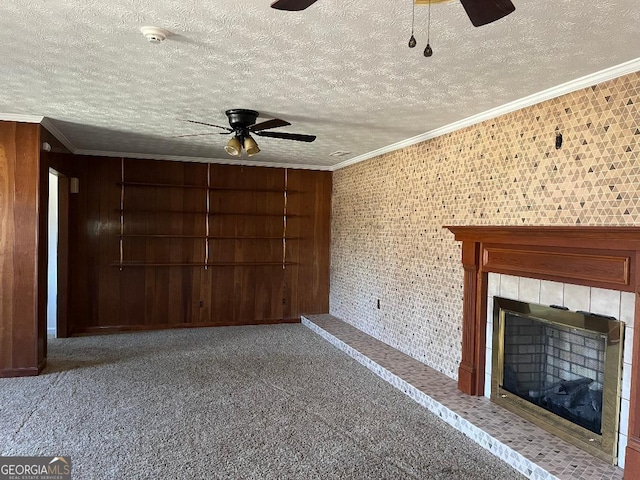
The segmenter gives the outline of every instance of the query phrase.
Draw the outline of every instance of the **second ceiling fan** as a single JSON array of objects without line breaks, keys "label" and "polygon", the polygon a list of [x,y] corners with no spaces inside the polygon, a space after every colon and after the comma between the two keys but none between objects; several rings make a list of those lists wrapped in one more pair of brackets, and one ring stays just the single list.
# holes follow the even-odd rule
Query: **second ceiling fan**
[{"label": "second ceiling fan", "polygon": [[[510,0],[460,0],[467,14],[473,25],[477,27],[491,23],[515,11],[515,7]],[[313,4],[318,0],[277,0],[270,5],[274,9],[290,11],[297,11],[304,10]]]}]

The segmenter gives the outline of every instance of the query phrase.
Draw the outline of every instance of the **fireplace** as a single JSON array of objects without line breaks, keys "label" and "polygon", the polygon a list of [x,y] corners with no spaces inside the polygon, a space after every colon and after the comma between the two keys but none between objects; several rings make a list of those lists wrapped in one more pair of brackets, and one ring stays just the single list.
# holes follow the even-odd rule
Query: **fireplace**
[{"label": "fireplace", "polygon": [[609,462],[616,463],[620,406],[620,386],[624,324],[615,318],[584,312],[573,312],[564,307],[553,307],[494,297],[493,324],[491,392],[492,401],[520,415],[572,443]]},{"label": "fireplace", "polygon": [[[463,272],[462,355],[458,372],[458,388],[465,394],[490,396],[492,354],[487,354],[492,348],[493,308],[492,297],[498,296],[547,305],[563,305],[575,311],[584,310],[613,316],[625,322],[625,343],[624,347],[618,449],[618,465],[624,469],[626,478],[640,478],[640,412],[640,334],[634,335],[634,320],[640,318],[640,227],[605,226],[446,226],[461,243]],[[522,298],[522,289],[511,284],[519,279],[519,283],[543,282],[537,298]],[[561,303],[563,298],[574,298],[576,290],[586,290],[587,301]],[[490,277],[499,278],[500,293],[492,292]],[[557,296],[551,295],[545,285],[561,286]],[[617,297],[618,312],[611,308],[611,297]]]}]

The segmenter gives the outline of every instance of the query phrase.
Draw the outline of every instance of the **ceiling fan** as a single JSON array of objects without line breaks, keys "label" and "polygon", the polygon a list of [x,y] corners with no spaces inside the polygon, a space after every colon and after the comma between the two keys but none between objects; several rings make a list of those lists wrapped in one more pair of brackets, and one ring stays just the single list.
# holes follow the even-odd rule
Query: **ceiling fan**
[{"label": "ceiling fan", "polygon": [[[515,7],[510,0],[460,0],[465,10],[473,25],[477,27],[493,22],[515,11]],[[318,0],[276,0],[270,6],[275,9],[290,11],[299,11],[307,8]]]},{"label": "ceiling fan", "polygon": [[[219,134],[234,134],[225,147],[225,151],[230,155],[235,156],[240,156],[243,147],[249,156],[253,156],[260,152],[258,145],[250,135],[253,134],[257,136],[306,142],[313,142],[317,136],[280,132],[265,131],[274,128],[291,125],[289,122],[276,118],[259,123],[255,123],[260,113],[256,111],[244,109],[230,109],[225,112],[229,121],[230,127],[223,126],[192,120],[187,120],[188,122],[226,130]],[[211,135],[212,133],[201,134],[183,135],[177,137],[186,137],[206,135]]]}]

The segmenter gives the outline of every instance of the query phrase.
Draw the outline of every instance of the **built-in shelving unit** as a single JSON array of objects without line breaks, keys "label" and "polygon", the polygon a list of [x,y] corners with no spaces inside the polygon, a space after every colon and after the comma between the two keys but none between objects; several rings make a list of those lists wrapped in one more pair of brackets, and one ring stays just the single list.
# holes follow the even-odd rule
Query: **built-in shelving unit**
[{"label": "built-in shelving unit", "polygon": [[[300,239],[299,237],[287,236],[287,218],[295,217],[287,212],[288,195],[292,193],[288,188],[288,170],[284,169],[283,188],[236,188],[228,186],[217,186],[212,184],[211,165],[207,165],[207,185],[126,181],[125,176],[125,164],[122,158],[120,180],[117,184],[120,189],[120,204],[118,210],[120,222],[118,235],[119,247],[119,260],[110,264],[121,269],[129,267],[184,267],[191,266],[204,268],[225,266],[260,266],[285,268],[295,263],[287,261],[287,241]],[[202,261],[142,261],[135,259],[126,258],[126,243],[138,241],[179,241],[188,242],[180,247],[192,250],[196,248],[194,241],[202,241]],[[130,189],[148,189],[198,191],[204,192],[202,200],[202,209],[155,209],[147,205],[135,204],[129,207]],[[215,210],[212,206],[212,192],[217,194],[234,193],[257,194],[276,194],[282,196],[281,212],[250,211],[251,205],[242,205],[241,211]],[[281,259],[266,258],[255,261],[227,261],[221,258],[215,258],[213,242],[231,241],[238,242],[249,241],[254,242],[254,250],[266,250],[273,252],[273,241],[281,242]],[[176,233],[161,231],[150,233],[135,231],[136,225],[140,224],[140,216],[165,215],[171,217],[186,216],[202,218],[202,234]],[[281,219],[282,234],[277,235],[271,234],[212,234],[213,221],[223,222],[225,217],[247,218],[239,226],[237,220],[233,225],[240,231],[251,230],[253,218]],[[218,230],[224,225],[216,225]]]}]

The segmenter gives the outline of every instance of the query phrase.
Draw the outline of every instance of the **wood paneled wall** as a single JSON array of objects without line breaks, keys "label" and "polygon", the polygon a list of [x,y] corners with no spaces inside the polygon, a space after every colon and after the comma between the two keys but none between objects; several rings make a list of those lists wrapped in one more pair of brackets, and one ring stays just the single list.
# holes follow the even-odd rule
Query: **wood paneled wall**
[{"label": "wood paneled wall", "polygon": [[[65,175],[79,178],[80,192],[69,196],[69,277],[67,326],[70,335],[113,330],[128,330],[194,326],[261,324],[298,320],[302,313],[328,312],[330,227],[331,172],[287,169],[287,220],[286,265],[283,269],[283,221],[285,169],[79,156],[53,154],[50,165]],[[120,252],[120,215],[122,162],[124,166],[124,235],[122,245],[123,268],[119,268]],[[209,265],[205,267],[206,217],[209,221]],[[183,185],[197,188],[178,188],[136,185],[141,183]],[[207,215],[207,194],[211,214]]]},{"label": "wood paneled wall", "polygon": [[40,150],[40,125],[0,121],[0,376],[36,375],[44,365],[46,356],[46,308],[47,296],[46,279],[47,257],[47,215],[48,187],[47,168],[41,165]]}]

